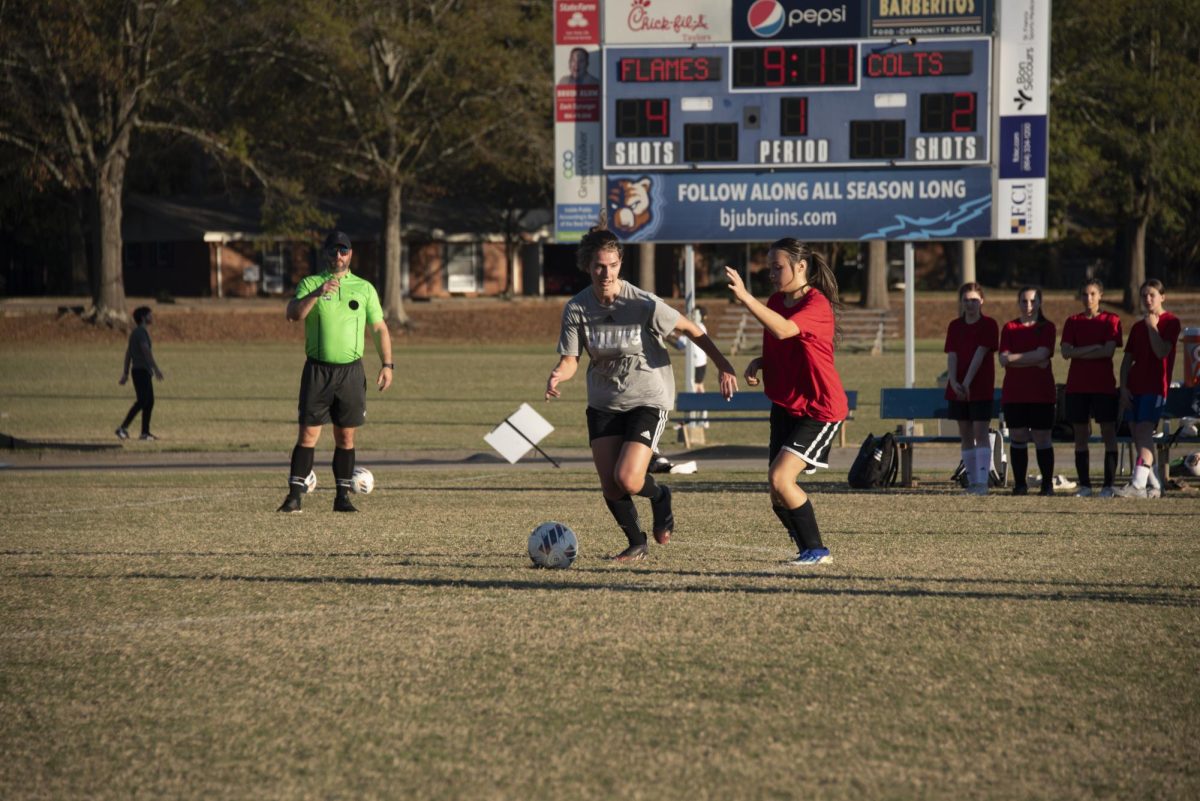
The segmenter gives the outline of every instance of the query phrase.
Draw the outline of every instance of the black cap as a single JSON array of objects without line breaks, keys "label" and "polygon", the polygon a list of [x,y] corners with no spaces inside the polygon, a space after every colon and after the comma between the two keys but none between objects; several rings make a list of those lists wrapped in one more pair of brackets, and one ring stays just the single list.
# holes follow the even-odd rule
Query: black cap
[{"label": "black cap", "polygon": [[347,235],[340,231],[333,231],[327,237],[324,244],[324,249],[330,249],[338,246],[342,246],[352,249],[351,241]]}]

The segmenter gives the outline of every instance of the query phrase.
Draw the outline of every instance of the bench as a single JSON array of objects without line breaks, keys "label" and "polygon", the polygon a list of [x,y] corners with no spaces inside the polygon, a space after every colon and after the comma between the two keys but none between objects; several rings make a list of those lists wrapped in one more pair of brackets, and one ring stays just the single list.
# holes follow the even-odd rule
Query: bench
[{"label": "bench", "polygon": [[[944,397],[946,389],[934,387],[930,388],[882,388],[880,399],[880,420],[914,420],[947,419],[949,400]],[[919,435],[902,432],[895,436],[900,453],[899,486],[912,487],[912,470],[914,446],[923,443],[959,444],[961,440],[958,435]],[[1000,390],[996,390],[994,394],[992,417],[1000,418]]]},{"label": "bench", "polygon": [[[772,403],[763,392],[757,390],[738,392],[727,402],[719,392],[679,392],[676,397],[676,412],[695,414],[708,411],[712,422],[768,422]],[[702,421],[695,417],[685,416],[672,418],[672,422],[681,424],[685,448],[691,448],[691,435],[688,428]],[[853,419],[857,401],[857,391],[846,390],[849,412],[848,419]],[[839,433],[841,448],[846,446],[846,432],[844,424]]]},{"label": "bench", "polygon": [[[881,389],[880,420],[912,420],[947,419],[949,402],[944,397],[945,389],[935,388],[885,388]],[[1180,443],[1200,442],[1200,438],[1171,436],[1169,419],[1199,415],[1194,406],[1195,392],[1193,388],[1171,388],[1162,415],[1165,430],[1156,437],[1157,462],[1163,480],[1168,477],[1171,447]],[[957,444],[961,441],[958,435],[918,435],[902,432],[896,437],[901,457],[898,484],[907,487],[912,487],[912,463],[914,446],[921,443]],[[995,390],[992,417],[1002,421],[1000,390]],[[1131,437],[1118,437],[1118,443],[1132,448]],[[1104,441],[1098,436],[1092,436],[1089,441],[1095,443]],[[1007,431],[1002,424],[999,430]]]}]

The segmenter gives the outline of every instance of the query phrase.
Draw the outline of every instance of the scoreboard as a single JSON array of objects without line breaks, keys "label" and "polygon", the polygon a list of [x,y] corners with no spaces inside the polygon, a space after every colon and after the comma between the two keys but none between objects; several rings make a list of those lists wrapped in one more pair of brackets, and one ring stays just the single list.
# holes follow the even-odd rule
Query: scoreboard
[{"label": "scoreboard", "polygon": [[577,241],[605,212],[611,229],[625,241],[684,242],[763,242],[790,235],[807,241],[1040,238],[1046,233],[1050,0],[614,0],[555,0],[555,238],[561,242]]},{"label": "scoreboard", "polygon": [[960,165],[990,162],[990,38],[957,39],[898,44],[869,40],[791,44],[751,43],[710,47],[605,48],[604,169],[702,170]]}]

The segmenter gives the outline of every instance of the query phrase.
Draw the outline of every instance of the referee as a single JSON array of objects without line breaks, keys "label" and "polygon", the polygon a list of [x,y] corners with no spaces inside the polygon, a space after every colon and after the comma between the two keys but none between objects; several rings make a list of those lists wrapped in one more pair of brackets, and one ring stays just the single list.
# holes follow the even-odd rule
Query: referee
[{"label": "referee", "polygon": [[332,420],[335,442],[332,467],[336,485],[335,512],[356,512],[349,496],[355,464],[354,438],[356,429],[366,421],[366,380],[362,362],[366,326],[370,326],[376,350],[382,363],[376,383],[381,392],[392,384],[394,369],[390,338],[376,290],[371,283],[351,273],[352,245],[347,234],[335,230],[325,240],[322,256],[327,269],[302,280],[285,313],[289,321],[304,320],[306,360],[301,381],[298,409],[299,423],[298,439],[291,456],[288,496],[277,511],[285,513],[300,513],[306,478],[313,468],[314,451],[324,425]]}]

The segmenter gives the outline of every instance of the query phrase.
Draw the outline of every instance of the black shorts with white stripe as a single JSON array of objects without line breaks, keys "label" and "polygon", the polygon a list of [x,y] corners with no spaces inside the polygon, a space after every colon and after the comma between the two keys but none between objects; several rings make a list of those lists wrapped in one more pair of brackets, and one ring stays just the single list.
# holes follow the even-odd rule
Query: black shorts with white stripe
[{"label": "black shorts with white stripe", "polygon": [[590,406],[586,409],[589,435],[589,441],[604,437],[616,436],[621,437],[623,442],[636,442],[647,445],[652,450],[657,450],[658,443],[668,419],[667,410],[644,406],[624,411],[612,411],[596,409]]},{"label": "black shorts with white stripe", "polygon": [[770,432],[769,463],[774,461],[780,451],[785,450],[795,455],[812,467],[827,468],[830,448],[842,425],[842,421],[819,421],[812,418],[794,416],[782,406],[773,403],[770,420]]}]

